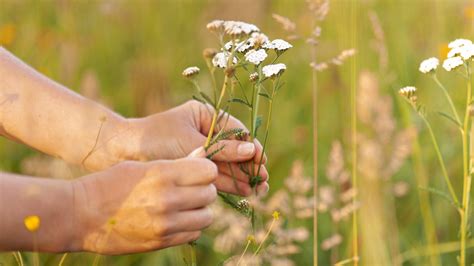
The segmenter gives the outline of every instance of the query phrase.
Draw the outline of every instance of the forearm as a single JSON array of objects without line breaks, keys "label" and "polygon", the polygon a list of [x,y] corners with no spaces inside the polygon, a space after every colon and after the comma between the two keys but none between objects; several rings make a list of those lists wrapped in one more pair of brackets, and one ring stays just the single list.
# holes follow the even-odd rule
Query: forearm
[{"label": "forearm", "polygon": [[[0,251],[9,251],[13,250],[55,252],[72,251],[80,249],[80,243],[77,243],[75,235],[77,228],[75,213],[75,193],[72,181],[57,180],[53,180],[42,178],[34,178],[3,173],[0,174]],[[25,217],[35,215],[40,218],[40,223],[39,228],[35,231],[28,231],[24,224]]]},{"label": "forearm", "polygon": [[44,152],[63,159],[71,163],[84,164],[87,168],[98,169],[104,168],[126,158],[118,158],[121,154],[125,154],[124,143],[117,143],[117,137],[123,134],[127,134],[127,124],[126,120],[103,106],[85,98],[44,76],[22,62],[4,49],[0,47],[0,131],[3,135],[24,143]]}]

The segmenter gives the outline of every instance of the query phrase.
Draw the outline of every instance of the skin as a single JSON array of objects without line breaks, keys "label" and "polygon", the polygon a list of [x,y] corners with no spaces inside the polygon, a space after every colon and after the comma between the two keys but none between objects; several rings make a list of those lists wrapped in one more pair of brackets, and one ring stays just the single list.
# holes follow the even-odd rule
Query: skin
[{"label": "skin", "polygon": [[[224,149],[213,157],[213,161],[205,159],[206,153],[202,147],[208,132],[212,115],[204,104],[191,101],[162,113],[142,118],[125,118],[97,103],[83,97],[42,75],[0,47],[0,134],[8,138],[69,162],[80,165],[95,172],[75,180],[52,180],[45,178],[35,178],[4,173],[0,175],[0,250],[32,250],[54,252],[77,251],[88,251],[106,254],[122,254],[149,251],[185,243],[199,238],[201,231],[212,223],[212,215],[208,207],[215,199],[217,190],[246,196],[251,194],[247,176],[239,170],[239,165],[250,161],[265,164],[266,157],[260,162],[262,147],[257,140],[253,143],[237,140],[223,140],[209,151],[224,144]],[[28,232],[22,222],[27,215],[38,215],[42,221],[37,232]],[[257,188],[258,193],[268,192],[268,171],[262,166],[261,174],[263,181]],[[230,116],[226,128],[245,128],[242,123]]]}]

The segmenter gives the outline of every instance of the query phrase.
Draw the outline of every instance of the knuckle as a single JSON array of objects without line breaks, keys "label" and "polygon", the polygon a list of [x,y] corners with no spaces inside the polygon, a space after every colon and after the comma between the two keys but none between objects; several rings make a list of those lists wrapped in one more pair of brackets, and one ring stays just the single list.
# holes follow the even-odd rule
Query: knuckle
[{"label": "knuckle", "polygon": [[172,195],[165,195],[167,194],[163,192],[161,196],[159,197],[157,202],[156,209],[158,213],[166,213],[171,212],[174,208],[175,197]]},{"label": "knuckle", "polygon": [[163,237],[169,234],[171,229],[171,222],[166,218],[161,218],[156,222],[154,230],[155,236],[159,237]]}]

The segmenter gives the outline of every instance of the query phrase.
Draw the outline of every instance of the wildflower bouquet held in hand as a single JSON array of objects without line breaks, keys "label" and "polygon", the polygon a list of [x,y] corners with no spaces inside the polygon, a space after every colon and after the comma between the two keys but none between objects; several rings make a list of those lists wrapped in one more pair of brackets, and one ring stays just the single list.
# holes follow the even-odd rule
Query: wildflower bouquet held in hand
[{"label": "wildflower bouquet held in hand", "polygon": [[[197,92],[192,98],[205,104],[212,115],[212,120],[204,147],[208,152],[209,159],[226,147],[219,144],[220,140],[231,138],[253,141],[259,136],[263,142],[263,151],[261,157],[254,161],[240,164],[238,170],[244,173],[248,178],[248,183],[253,190],[253,194],[257,194],[257,188],[262,179],[260,175],[264,154],[267,144],[272,115],[273,103],[276,95],[282,86],[281,77],[286,69],[286,65],[277,62],[281,55],[293,45],[281,39],[270,40],[257,26],[245,22],[233,21],[214,20],[207,25],[207,29],[217,37],[219,49],[205,49],[203,53],[212,82],[212,88],[208,90],[200,86],[197,77],[200,71],[199,67],[189,67],[181,73],[192,82]],[[241,128],[228,128],[227,124],[233,105],[242,105],[247,111],[249,133]],[[242,201],[228,194],[220,193],[224,201],[245,215],[249,216],[254,224],[255,214],[248,202]],[[267,113],[262,117],[259,112],[265,102]],[[233,169],[229,169],[233,176]]]},{"label": "wildflower bouquet held in hand", "polygon": [[[458,129],[460,141],[462,144],[462,150],[458,154],[462,155],[462,163],[463,175],[459,177],[452,177],[448,172],[434,132],[426,114],[425,108],[420,102],[417,96],[417,89],[411,86],[400,89],[399,92],[413,108],[421,118],[428,129],[441,169],[442,174],[447,187],[448,193],[430,187],[425,189],[438,195],[442,196],[449,201],[459,214],[460,218],[459,234],[460,238],[460,251],[458,259],[460,265],[466,265],[466,244],[469,234],[469,220],[471,212],[470,207],[471,182],[474,171],[474,109],[471,82],[472,71],[471,66],[474,59],[474,45],[470,40],[464,39],[457,39],[448,45],[450,50],[442,65],[445,70],[449,72],[454,72],[466,81],[465,102],[462,106],[457,106],[452,99],[448,90],[437,77],[437,69],[439,65],[439,60],[433,57],[425,60],[421,63],[419,68],[420,72],[429,75],[441,90],[449,107],[450,113],[438,113],[443,117],[447,119],[452,125]],[[457,179],[462,180],[461,196],[457,194],[455,188],[452,183],[452,179]],[[459,108],[462,108],[462,112],[458,113]]]},{"label": "wildflower bouquet held in hand", "polygon": [[[252,189],[252,195],[258,195],[258,185],[262,182],[261,171],[268,140],[272,116],[273,103],[276,95],[282,86],[281,77],[287,66],[277,61],[283,53],[293,46],[282,39],[271,40],[253,24],[237,21],[214,20],[207,25],[207,29],[217,37],[219,49],[207,48],[203,52],[212,85],[210,89],[201,87],[198,81],[199,68],[194,66],[186,68],[182,74],[191,81],[197,91],[193,98],[206,106],[208,111],[212,114],[212,118],[207,139],[203,144],[210,159],[226,147],[220,144],[220,140],[232,138],[254,142],[258,136],[263,142],[263,151],[257,160],[241,163],[238,170],[228,166],[237,191],[239,190],[235,176],[235,170],[240,171],[248,178],[248,184]],[[255,230],[256,210],[249,201],[222,192],[218,195],[234,209],[249,218]],[[245,118],[248,122],[249,132],[242,128],[229,128],[227,123],[234,107],[243,108],[246,113]],[[264,109],[266,113],[261,115]]]}]

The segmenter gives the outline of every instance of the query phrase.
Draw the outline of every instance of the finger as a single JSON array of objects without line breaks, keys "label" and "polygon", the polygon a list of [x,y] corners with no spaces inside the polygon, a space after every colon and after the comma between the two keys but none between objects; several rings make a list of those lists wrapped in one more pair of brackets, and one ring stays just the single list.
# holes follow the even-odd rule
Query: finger
[{"label": "finger", "polygon": [[168,235],[159,240],[155,242],[155,246],[158,250],[159,249],[186,244],[190,242],[194,241],[200,238],[201,234],[201,231],[192,231],[190,232],[181,232]]},{"label": "finger", "polygon": [[267,157],[265,153],[263,152],[263,148],[261,144],[258,139],[254,139],[254,143],[256,147],[256,153],[254,157],[254,162],[258,163],[259,164],[266,164],[267,160]]},{"label": "finger", "polygon": [[176,197],[180,200],[179,204],[176,204],[178,210],[182,211],[185,210],[190,210],[202,208],[207,206],[216,200],[217,196],[217,190],[214,184],[208,184],[210,185],[187,187],[178,187],[176,191]]},{"label": "finger", "polygon": [[[234,177],[243,182],[249,183],[250,176],[255,173],[259,172],[259,176],[262,178],[262,182],[268,180],[269,175],[267,170],[265,166],[251,163],[241,163],[241,164],[221,162],[216,162],[218,169],[219,173],[222,173],[232,177]],[[253,172],[251,167],[254,167]],[[259,169],[260,166],[260,171]]]},{"label": "finger", "polygon": [[257,195],[261,195],[264,196],[268,193],[269,189],[269,185],[268,182],[263,182],[256,186]]},{"label": "finger", "polygon": [[206,152],[204,148],[204,147],[200,146],[202,147],[199,147],[192,151],[187,157],[192,158],[205,158],[206,156]]},{"label": "finger", "polygon": [[208,151],[208,154],[215,154],[211,157],[214,161],[235,162],[243,162],[247,161],[252,160],[256,153],[256,147],[253,143],[245,141],[233,140],[222,140],[217,143],[211,146]]},{"label": "finger", "polygon": [[217,166],[210,160],[203,158],[183,158],[183,159],[164,161],[163,160],[150,162],[151,166],[147,174],[158,177],[174,182],[177,186],[183,186],[206,185],[214,182],[217,176]]},{"label": "finger", "polygon": [[214,184],[219,191],[233,194],[241,196],[249,196],[252,194],[252,190],[249,184],[248,183],[242,182],[227,175],[220,174]]},{"label": "finger", "polygon": [[168,215],[166,219],[157,219],[154,225],[155,233],[159,236],[164,236],[176,233],[183,232],[188,232],[201,230],[206,228],[212,223],[213,219],[213,215],[212,210],[208,207],[198,209],[176,212]]}]

